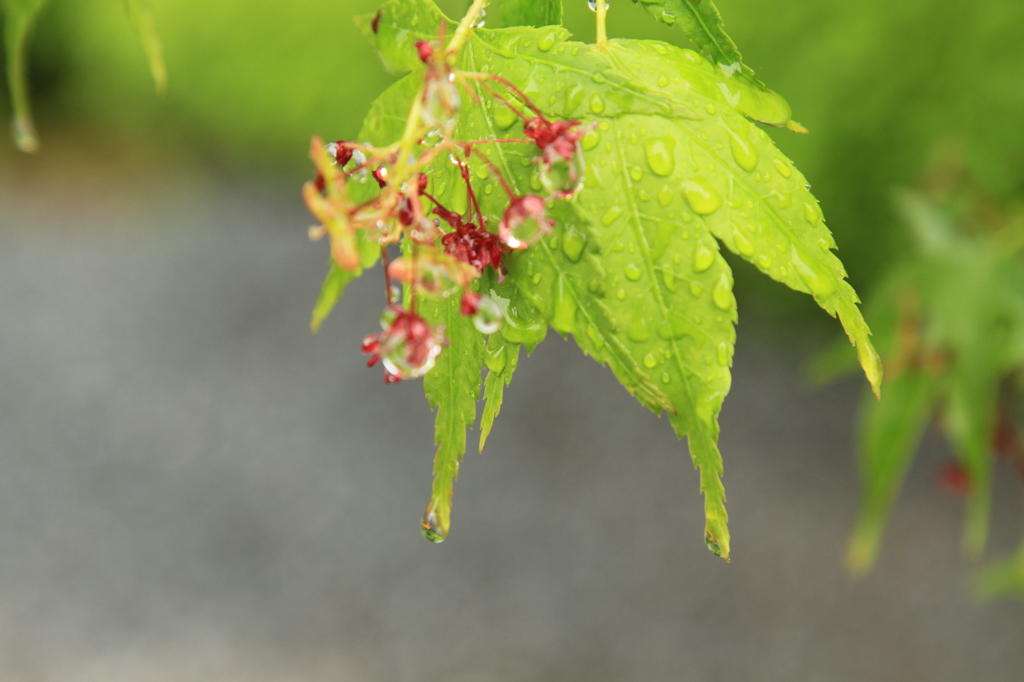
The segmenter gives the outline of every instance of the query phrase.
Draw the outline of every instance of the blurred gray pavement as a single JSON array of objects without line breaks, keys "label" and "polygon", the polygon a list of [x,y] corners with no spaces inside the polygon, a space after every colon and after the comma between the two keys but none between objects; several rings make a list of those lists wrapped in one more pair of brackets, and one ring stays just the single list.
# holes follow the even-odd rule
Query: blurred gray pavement
[{"label": "blurred gray pavement", "polygon": [[[365,369],[358,341],[375,327],[383,293],[377,272],[357,283],[318,336],[308,333],[308,315],[327,264],[325,245],[307,242],[299,188],[234,182],[182,182],[138,193],[123,184],[104,193],[34,193],[9,178],[0,182],[0,679],[5,682],[294,681],[828,681],[1015,681],[1024,679],[1024,604],[975,604],[965,587],[974,565],[959,554],[960,503],[935,487],[933,470],[943,452],[932,439],[892,520],[879,568],[860,583],[843,574],[840,554],[857,502],[851,438],[861,383],[856,379],[814,391],[799,380],[799,354],[772,349],[741,324],[733,390],[721,420],[734,556],[729,566],[705,550],[697,475],[668,425],[637,405],[605,370],[553,334],[520,366],[485,454],[468,453],[456,488],[452,535],[439,547],[422,540],[417,525],[431,486],[432,419],[418,381],[384,387],[379,369]],[[1008,482],[998,494],[992,552],[1009,551],[1019,537],[1024,510],[1019,486]]]}]

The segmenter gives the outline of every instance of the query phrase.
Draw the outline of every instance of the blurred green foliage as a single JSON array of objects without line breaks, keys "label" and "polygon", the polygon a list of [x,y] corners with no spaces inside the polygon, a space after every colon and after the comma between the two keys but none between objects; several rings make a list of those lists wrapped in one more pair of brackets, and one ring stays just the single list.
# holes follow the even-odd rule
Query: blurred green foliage
[{"label": "blurred green foliage", "polygon": [[[886,380],[881,401],[864,396],[859,452],[863,502],[846,552],[848,566],[856,575],[868,571],[876,561],[889,512],[899,494],[923,434],[933,420],[951,444],[956,460],[946,465],[939,482],[966,500],[963,548],[974,557],[980,556],[987,540],[994,477],[1006,473],[1024,478],[1024,442],[1021,438],[1024,351],[1024,206],[998,206],[963,170],[957,154],[951,150],[926,177],[919,192],[900,191],[896,203],[914,237],[915,246],[880,283],[864,307],[885,363]],[[1024,581],[1024,544],[1018,556],[990,568],[979,577],[978,589],[987,597],[1021,591]],[[816,370],[823,377],[854,364],[850,352],[838,344],[818,360]],[[1006,468],[997,466],[997,459],[1005,460]]]},{"label": "blurred green foliage", "polygon": [[[864,0],[858,3],[823,3],[812,0],[722,0],[718,5],[730,33],[743,50],[746,62],[791,102],[795,118],[810,129],[811,135],[776,134],[777,143],[812,181],[855,285],[869,283],[906,243],[886,197],[893,186],[909,186],[922,172],[931,146],[951,137],[965,143],[970,171],[997,197],[1015,193],[1024,181],[1024,86],[1024,2],[999,0],[985,3],[953,3],[946,0]],[[248,1],[150,0],[164,46],[170,80],[165,98],[156,96],[135,35],[127,29],[123,3],[106,0],[55,0],[41,18],[33,48],[33,78],[44,146],[48,131],[83,122],[95,130],[193,149],[205,157],[231,164],[296,172],[305,168],[308,137],[315,132],[329,139],[354,136],[369,104],[391,80],[352,23],[352,15],[375,11],[379,0],[334,0]],[[639,5],[623,1],[612,6],[608,26],[612,37],[651,37],[684,44],[681,33],[652,21]],[[565,1],[565,25],[583,41],[593,38],[593,17],[584,0]],[[449,15],[459,15],[465,0],[440,2]],[[753,280],[751,268],[739,268],[738,280]]]}]

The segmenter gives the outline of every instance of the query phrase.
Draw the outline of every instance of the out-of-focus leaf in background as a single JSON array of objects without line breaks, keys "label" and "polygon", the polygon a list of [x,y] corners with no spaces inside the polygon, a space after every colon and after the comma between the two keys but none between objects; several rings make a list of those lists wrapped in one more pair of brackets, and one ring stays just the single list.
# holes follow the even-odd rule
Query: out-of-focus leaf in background
[{"label": "out-of-focus leaf in background", "polygon": [[[920,439],[933,417],[950,442],[957,460],[947,466],[946,480],[967,498],[963,548],[975,557],[985,549],[992,504],[992,484],[1000,458],[1024,476],[1024,450],[1013,408],[1024,366],[1024,214],[1017,209],[998,210],[984,192],[947,162],[930,175],[925,193],[900,193],[897,202],[917,244],[869,298],[866,309],[886,364],[888,382],[881,402],[866,399],[862,412],[862,436],[859,450],[862,485],[861,510],[848,547],[847,562],[853,573],[865,573],[875,563],[888,513],[898,495]],[[1020,568],[1020,561],[1009,561],[981,576],[984,594],[1010,591],[1007,575]],[[1016,578],[1023,585],[1024,573]]]}]

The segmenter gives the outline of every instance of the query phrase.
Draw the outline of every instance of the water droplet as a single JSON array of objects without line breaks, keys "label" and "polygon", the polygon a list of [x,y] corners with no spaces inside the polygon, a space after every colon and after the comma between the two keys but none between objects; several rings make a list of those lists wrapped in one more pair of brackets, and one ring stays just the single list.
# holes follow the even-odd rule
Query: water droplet
[{"label": "water droplet", "polygon": [[643,357],[643,362],[646,367],[650,369],[654,368],[658,364],[658,360],[653,353],[648,353]]},{"label": "water droplet", "polygon": [[820,220],[820,215],[817,207],[810,203],[805,202],[805,216],[808,222],[816,226]]},{"label": "water droplet", "polygon": [[729,132],[732,155],[739,166],[748,172],[754,171],[758,163],[758,154],[756,148],[751,145],[744,135],[727,128],[728,134]]},{"label": "water droplet", "polygon": [[664,74],[660,74],[657,81],[658,85],[663,88],[669,86],[670,80],[668,76]]},{"label": "water droplet", "polygon": [[607,227],[611,225],[622,213],[623,209],[618,206],[613,206],[604,213],[601,219],[602,224]]},{"label": "water droplet", "polygon": [[636,343],[642,343],[650,340],[652,335],[648,327],[644,315],[639,311],[635,311],[629,327],[627,331],[627,337],[632,341]]},{"label": "water droplet", "polygon": [[582,255],[587,239],[584,233],[573,226],[567,226],[563,236],[562,251],[569,260],[575,263],[579,261]]},{"label": "water droplet", "polygon": [[783,177],[789,179],[792,175],[792,168],[788,164],[784,162],[780,159],[776,159],[773,163],[778,171]]},{"label": "water droplet", "polygon": [[792,193],[786,192],[780,192],[776,190],[772,194],[774,195],[778,204],[779,208],[784,209],[792,205]]},{"label": "water droplet", "polygon": [[594,94],[590,101],[590,106],[592,113],[600,115],[605,109],[605,104],[603,99],[598,94]]},{"label": "water droplet", "polygon": [[715,556],[720,557],[722,553],[721,548],[719,544],[713,537],[710,532],[706,532],[705,541],[706,539],[706,545],[709,551]]},{"label": "water droplet", "polygon": [[671,203],[674,197],[674,192],[667,186],[663,186],[658,193],[658,202],[663,207],[668,207]]},{"label": "water droplet", "polygon": [[660,137],[648,138],[644,140],[644,147],[647,161],[652,171],[657,175],[664,177],[670,176],[675,168],[674,148],[676,143],[674,138],[666,136]]},{"label": "water droplet", "polygon": [[667,372],[663,372],[662,376],[662,380],[661,378],[663,384],[667,384],[671,383],[671,377],[669,373]]},{"label": "water droplet", "polygon": [[717,110],[715,105],[712,103],[708,103],[705,107],[706,111],[711,115],[715,114]]},{"label": "water droplet", "polygon": [[554,289],[554,312],[550,325],[557,330],[564,333],[573,331],[575,327],[575,315],[578,307],[572,296],[568,291],[568,285],[564,276],[559,276]]},{"label": "water droplet", "polygon": [[826,298],[836,291],[836,284],[834,278],[823,265],[809,258],[804,258],[801,250],[794,246],[790,252],[790,260],[797,274],[816,298]]},{"label": "water droplet", "polygon": [[532,279],[532,283],[535,284],[539,284],[542,280],[542,275],[541,273],[537,273],[533,275]]},{"label": "water droplet", "polygon": [[616,293],[616,298],[619,300],[625,300],[626,296],[626,293],[624,289],[619,289]]},{"label": "water droplet", "polygon": [[631,178],[635,181],[639,182],[643,177],[643,171],[637,166],[633,166],[629,172]]},{"label": "water droplet", "polygon": [[699,242],[694,252],[694,270],[698,273],[703,272],[709,269],[715,261],[715,252],[702,242]]},{"label": "water droplet", "polygon": [[640,189],[638,192],[638,196],[641,201],[649,201],[651,198],[650,194],[644,189]]},{"label": "water droplet", "polygon": [[485,195],[489,195],[493,193],[493,185],[487,184],[484,188],[484,193]]},{"label": "water droplet", "polygon": [[760,268],[764,270],[768,270],[771,266],[772,262],[771,258],[765,254],[761,254],[757,259],[757,264]]},{"label": "water droplet", "polygon": [[489,170],[488,166],[484,165],[477,166],[476,173],[477,177],[483,180],[488,178],[489,174]]},{"label": "water droplet", "polygon": [[642,277],[642,272],[638,266],[631,263],[624,268],[624,274],[628,280],[633,281],[637,281]]},{"label": "water droplet", "polygon": [[502,311],[498,303],[488,296],[481,296],[476,303],[477,307],[476,311],[472,316],[472,321],[476,329],[481,333],[487,335],[497,332],[501,327],[503,319]]},{"label": "water droplet", "polygon": [[732,307],[733,301],[731,286],[727,272],[723,271],[720,275],[712,293],[712,298],[715,305],[722,310],[728,310]]},{"label": "water droplet", "polygon": [[716,211],[721,205],[721,198],[717,191],[705,180],[697,178],[683,182],[682,187],[683,193],[694,212],[700,215],[708,215]]},{"label": "water droplet", "polygon": [[600,135],[597,131],[592,129],[580,140],[580,146],[585,151],[589,151],[595,148],[600,143]]},{"label": "water droplet", "polygon": [[754,252],[754,244],[741,232],[737,230],[734,234],[734,244],[737,251],[744,256],[751,256]]},{"label": "water droplet", "polygon": [[729,351],[728,344],[723,342],[719,344],[717,351],[718,355],[718,361],[721,366],[726,367],[730,366],[731,362],[731,359]]},{"label": "water droplet", "polygon": [[485,363],[490,372],[501,373],[507,365],[508,357],[506,351],[504,342],[500,336],[492,336],[488,341],[484,358]]},{"label": "water droplet", "polygon": [[692,280],[690,284],[690,289],[691,295],[697,298],[701,296],[704,290],[704,286],[698,282]]},{"label": "water droplet", "polygon": [[[662,45],[658,43],[652,43],[652,47],[658,54],[663,55],[667,55],[667,49]],[[655,4],[653,1],[651,4]]]},{"label": "water droplet", "polygon": [[441,526],[438,516],[433,510],[428,507],[423,516],[421,522],[421,531],[424,538],[433,543],[438,543],[443,542],[446,536],[446,532]]},{"label": "water droplet", "polygon": [[607,81],[604,75],[600,72],[596,72],[591,76],[594,81],[599,84],[603,84]]},{"label": "water droplet", "polygon": [[550,32],[540,38],[537,45],[538,49],[544,52],[550,51],[556,42],[556,32]]}]

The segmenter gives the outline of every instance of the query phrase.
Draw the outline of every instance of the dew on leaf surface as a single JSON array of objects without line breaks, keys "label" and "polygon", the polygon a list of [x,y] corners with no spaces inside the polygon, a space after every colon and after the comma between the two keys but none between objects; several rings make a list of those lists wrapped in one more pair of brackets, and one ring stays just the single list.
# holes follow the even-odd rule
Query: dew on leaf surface
[{"label": "dew on leaf surface", "polygon": [[737,164],[746,171],[750,172],[754,171],[758,163],[758,154],[756,148],[741,134],[727,128],[730,138],[730,145],[733,157]]},{"label": "dew on leaf surface", "polygon": [[613,206],[606,211],[602,216],[601,221],[604,226],[609,226],[622,214],[623,210],[620,206]]},{"label": "dew on leaf surface", "polygon": [[646,138],[643,143],[647,161],[653,173],[662,177],[669,177],[675,169],[674,149],[676,143],[675,139],[669,136]]},{"label": "dew on leaf surface", "polygon": [[627,337],[632,341],[636,343],[642,343],[650,340],[652,335],[648,327],[644,314],[640,311],[635,311],[632,318],[630,325],[627,331]]},{"label": "dew on leaf surface", "polygon": [[711,267],[715,260],[715,252],[702,242],[697,245],[694,254],[694,270],[699,273],[707,270]]},{"label": "dew on leaf surface", "polygon": [[741,254],[745,256],[749,256],[753,254],[755,249],[753,244],[741,231],[736,231],[734,234],[734,242],[736,250]]},{"label": "dew on leaf surface", "polygon": [[579,261],[586,245],[587,237],[583,232],[572,226],[568,226],[564,233],[562,244],[562,251],[569,260],[575,263]]},{"label": "dew on leaf surface", "polygon": [[780,159],[776,159],[773,163],[776,168],[782,177],[789,179],[792,175],[792,168],[787,164]]},{"label": "dew on leaf surface", "polygon": [[731,308],[733,299],[731,290],[731,286],[727,274],[723,271],[720,275],[712,293],[712,300],[717,307],[723,310],[727,310]]},{"label": "dew on leaf surface", "polygon": [[700,215],[708,215],[715,212],[722,204],[721,197],[711,184],[700,178],[685,181],[682,185],[683,193],[694,212]]}]

